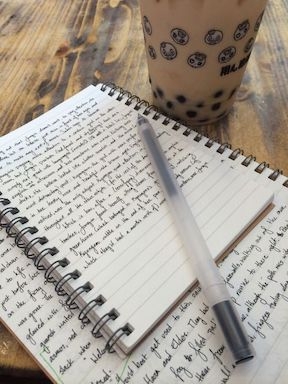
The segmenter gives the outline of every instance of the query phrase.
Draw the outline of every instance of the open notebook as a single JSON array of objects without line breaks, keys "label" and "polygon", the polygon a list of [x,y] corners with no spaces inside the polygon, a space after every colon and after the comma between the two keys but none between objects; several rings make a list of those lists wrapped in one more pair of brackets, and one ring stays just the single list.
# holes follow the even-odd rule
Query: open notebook
[{"label": "open notebook", "polygon": [[[199,135],[168,119],[123,91],[101,84],[96,87],[91,86],[35,120],[0,139],[1,226],[41,273],[45,279],[55,285],[55,290],[63,299],[68,307],[77,309],[79,318],[84,324],[91,321],[93,336],[104,335],[107,340],[107,348],[127,355],[197,280],[186,256],[162,194],[136,130],[137,115],[142,112],[152,123],[214,258],[218,258],[260,214],[272,201],[273,193],[254,180],[251,175],[242,171],[243,165],[224,161],[225,145],[199,140]],[[6,285],[2,292],[8,296],[4,306],[13,309],[2,312],[2,319],[12,331],[17,308],[17,319],[21,326],[25,326],[11,292],[12,286]],[[26,265],[25,255],[18,254],[17,263]],[[3,254],[1,261],[8,268],[11,262]],[[51,311],[48,304],[47,313]]]}]

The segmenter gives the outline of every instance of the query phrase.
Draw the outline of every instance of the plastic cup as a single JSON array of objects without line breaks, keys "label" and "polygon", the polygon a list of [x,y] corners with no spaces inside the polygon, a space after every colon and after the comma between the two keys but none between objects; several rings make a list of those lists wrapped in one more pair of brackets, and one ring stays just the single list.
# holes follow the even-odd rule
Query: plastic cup
[{"label": "plastic cup", "polygon": [[187,122],[191,125],[199,125],[215,122],[225,116],[231,109],[238,89],[241,83],[262,19],[267,0],[140,0],[140,5],[148,63],[149,77],[153,94],[153,104],[166,114]]}]

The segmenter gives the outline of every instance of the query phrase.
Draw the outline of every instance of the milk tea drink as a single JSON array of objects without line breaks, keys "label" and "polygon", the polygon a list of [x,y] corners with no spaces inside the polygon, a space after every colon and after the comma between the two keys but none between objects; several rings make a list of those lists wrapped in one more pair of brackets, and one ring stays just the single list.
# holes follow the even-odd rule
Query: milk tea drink
[{"label": "milk tea drink", "polygon": [[216,121],[226,115],[232,107],[237,90],[240,85],[263,15],[267,0],[140,0],[141,12],[147,55],[150,81],[153,93],[154,103],[165,113],[188,122],[192,125],[206,124]]}]

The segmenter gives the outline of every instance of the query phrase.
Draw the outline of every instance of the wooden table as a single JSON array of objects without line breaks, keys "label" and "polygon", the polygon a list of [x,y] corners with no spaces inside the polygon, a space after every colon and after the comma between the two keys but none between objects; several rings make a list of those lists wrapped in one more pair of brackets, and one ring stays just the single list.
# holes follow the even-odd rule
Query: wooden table
[{"label": "wooden table", "polygon": [[[138,3],[137,0],[1,0],[0,4],[0,75],[1,81],[0,104],[0,134],[3,135],[43,113],[73,94],[92,83],[111,81],[151,102],[151,98]],[[241,147],[246,155],[254,154],[259,162],[267,161],[273,169],[279,168],[288,176],[287,138],[288,122],[288,110],[286,106],[288,98],[287,78],[288,74],[288,41],[287,16],[288,0],[270,0],[254,50],[233,110],[228,117],[216,125],[201,128],[210,136],[221,142],[229,142],[234,149]],[[44,377],[33,361],[11,335],[0,324],[0,382],[10,383],[18,382],[12,376],[30,377],[26,382],[45,382]]]}]

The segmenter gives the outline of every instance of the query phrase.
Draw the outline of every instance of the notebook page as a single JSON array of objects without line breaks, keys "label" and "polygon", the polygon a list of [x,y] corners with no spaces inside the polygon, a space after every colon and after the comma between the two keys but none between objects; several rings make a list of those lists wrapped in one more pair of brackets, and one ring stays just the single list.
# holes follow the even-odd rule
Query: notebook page
[{"label": "notebook page", "polygon": [[[162,322],[155,330],[119,367],[111,376],[111,383],[149,383],[154,382],[163,384],[192,383],[202,382],[207,384],[224,383],[240,384],[244,383],[285,384],[287,380],[287,334],[288,330],[287,293],[287,247],[288,243],[287,230],[287,212],[288,192],[283,191],[280,183],[275,183],[281,191],[281,200],[262,222],[257,225],[220,265],[221,272],[224,277],[256,352],[256,357],[248,363],[236,367],[232,365],[230,353],[223,341],[221,333],[199,287],[191,290],[183,300]],[[87,380],[96,380],[100,377],[92,373],[87,374]]]},{"label": "notebook page", "polygon": [[[92,383],[100,382],[127,383],[152,382],[165,383],[200,382],[215,383],[215,381],[237,383],[248,382],[254,377],[255,384],[261,372],[268,373],[260,382],[282,384],[286,383],[285,368],[287,352],[287,344],[284,337],[287,333],[287,311],[283,305],[283,299],[273,310],[273,317],[261,326],[265,329],[265,339],[258,331],[251,328],[257,353],[262,352],[261,357],[255,361],[255,366],[242,365],[237,368],[237,378],[235,369],[231,366],[229,352],[223,343],[223,339],[199,289],[190,292],[179,305],[159,326],[155,332],[140,345],[135,352],[122,362],[114,355],[103,354],[103,340],[91,338],[89,327],[78,332],[79,321],[67,309],[62,313],[63,305],[56,299],[45,300],[42,309],[45,315],[40,311],[34,313],[34,318],[28,317],[21,327],[7,315],[5,309],[17,311],[16,302],[21,301],[22,291],[28,294],[43,284],[43,276],[32,273],[33,283],[22,260],[28,260],[16,250],[10,249],[5,238],[5,245],[1,240],[1,276],[0,280],[2,299],[0,308],[1,316],[34,356],[57,383]],[[269,299],[270,288],[274,285],[284,297],[287,289],[287,277],[285,271],[286,261],[285,256],[288,243],[287,236],[285,232],[287,213],[287,193],[280,197],[286,202],[276,208],[236,249],[226,269],[225,278],[232,295],[242,295],[244,301],[249,292],[253,294],[253,287],[264,286],[268,283],[266,294]],[[261,255],[273,252],[274,256],[278,254],[278,248],[283,256],[284,267],[277,277],[277,284],[270,280],[270,274],[276,267],[261,262]],[[61,351],[64,339],[60,329],[52,338],[49,328],[54,329],[48,317],[47,307],[58,312],[57,318],[73,342],[67,343],[67,348]],[[24,276],[22,268],[27,272],[25,283],[14,297],[6,298],[12,287],[6,282],[4,286],[2,277],[11,275],[16,281]],[[260,323],[265,306],[259,299],[250,311],[254,324]],[[269,188],[279,190],[281,184],[269,181],[254,172],[254,168],[247,169],[240,166],[238,170],[246,170],[257,177],[258,181],[268,184]],[[42,328],[32,336],[36,346],[28,342],[26,337],[29,333],[29,329],[36,329],[40,321],[46,319]],[[252,289],[246,282],[257,264],[257,275],[253,274],[254,282]],[[48,284],[45,289],[47,296],[55,296],[53,288]],[[37,302],[41,297],[41,291],[37,291]],[[12,140],[9,144],[12,149],[16,142]],[[220,268],[224,277],[224,263]],[[281,240],[276,248],[275,239]],[[28,308],[33,309],[32,304],[28,302]],[[22,307],[26,315],[30,311]],[[31,265],[31,272],[36,270]],[[242,303],[242,313],[245,307]],[[275,257],[270,259],[273,263]],[[11,263],[17,256],[17,260]]]},{"label": "notebook page", "polygon": [[[77,111],[67,111],[53,122],[51,132],[51,142],[43,154],[33,151],[34,159],[32,165],[26,162],[15,171],[6,172],[1,180],[4,188],[8,186],[7,193],[11,194],[16,206],[20,206],[23,213],[32,218],[40,232],[46,233],[53,245],[61,250],[61,257],[67,256],[71,264],[62,270],[63,275],[76,269],[85,272],[77,284],[90,281],[94,288],[87,297],[96,297],[100,291],[108,302],[99,310],[98,316],[104,315],[110,306],[118,308],[121,315],[114,323],[114,328],[128,319],[135,329],[130,345],[131,347],[187,289],[196,279],[183,252],[162,196],[153,178],[153,173],[134,128],[137,112],[110,98],[103,99],[103,94],[94,93],[87,102],[77,106]],[[203,208],[199,215],[208,244],[213,243],[212,252],[215,257],[225,249],[268,203],[272,195],[244,177],[240,180],[235,176],[230,177],[230,166],[223,162],[208,149],[190,140],[169,132],[168,128],[158,123],[159,134],[169,157],[174,158],[175,171],[179,173],[179,179],[193,198],[193,186],[200,188],[205,202],[197,201]],[[160,217],[164,226],[172,226],[170,239],[165,231],[165,243],[170,250],[174,249],[174,253],[165,255],[164,251],[161,260],[156,253],[147,261],[145,247],[156,233],[153,228],[156,219],[158,228]],[[136,258],[131,262],[136,252],[145,265],[145,275]],[[167,288],[176,281],[176,288],[167,296]],[[143,318],[146,306],[156,309]],[[254,203],[254,192],[258,193],[257,204]],[[230,182],[233,178],[238,181],[234,187]],[[215,184],[217,195],[216,200],[213,192]],[[125,200],[121,192],[128,195],[129,199]],[[131,289],[136,293],[130,298]],[[132,130],[126,130],[130,123]],[[211,209],[212,202],[217,209]],[[71,292],[77,286],[72,284]],[[229,219],[229,227],[224,223]],[[81,189],[83,181],[87,182]],[[227,181],[224,176],[229,174]]]},{"label": "notebook page", "polygon": [[[157,330],[125,361],[121,362],[115,355],[109,354],[107,361],[102,355],[103,340],[92,339],[87,328],[78,333],[79,321],[71,317],[72,311],[65,311],[61,319],[59,314],[62,307],[56,299],[45,300],[44,312],[47,312],[47,302],[58,314],[59,323],[63,322],[63,327],[67,329],[71,326],[71,335],[80,335],[61,353],[57,353],[63,342],[63,334],[58,332],[55,337],[48,336],[53,326],[50,319],[33,336],[35,346],[27,341],[28,328],[33,329],[43,315],[38,311],[20,327],[10,318],[5,319],[26,346],[44,366],[57,383],[70,383],[73,376],[73,382],[86,383],[96,382],[108,378],[113,382],[148,382],[149,378],[157,376],[157,383],[177,383],[190,380],[192,376],[201,378],[201,372],[208,372],[202,380],[205,384],[216,380],[231,383],[249,382],[254,378],[254,384],[259,383],[259,375],[264,374],[260,382],[282,384],[286,383],[285,368],[287,364],[287,311],[284,303],[287,290],[287,277],[286,273],[288,237],[285,232],[287,213],[287,196],[286,203],[276,207],[269,215],[234,251],[226,261],[227,265],[223,263],[220,267],[232,296],[242,296],[242,303],[237,300],[239,313],[245,313],[245,301],[262,287],[268,299],[272,301],[270,289],[275,285],[276,291],[283,296],[275,308],[267,309],[273,313],[258,331],[257,327],[266,311],[265,301],[256,301],[244,323],[245,327],[251,315],[257,330],[250,329],[258,358],[251,364],[239,366],[236,371],[231,365],[229,352],[223,343],[223,339],[199,289],[190,292],[179,305],[159,326]],[[18,251],[7,250],[7,242],[3,251],[1,241],[1,276],[14,275],[14,269],[19,275],[18,267],[22,269],[24,257],[13,263],[13,268],[3,270],[3,258],[8,262],[19,256]],[[35,287],[27,278],[27,285],[22,285],[24,291],[38,289],[43,281],[42,276],[34,276]],[[279,262],[279,253],[283,259],[283,270],[271,279],[271,273]],[[7,302],[3,296],[0,309],[1,313],[13,305],[13,300]],[[75,359],[75,351],[79,353],[90,341],[91,345],[79,360]],[[47,298],[51,290],[51,295],[55,296],[52,288],[49,284],[45,289]],[[75,362],[70,368],[63,368],[70,358]],[[113,369],[113,360],[115,356],[119,366],[118,370]],[[251,271],[257,267],[257,273],[252,274],[254,282],[251,288]],[[21,300],[22,295],[19,290],[14,300]],[[8,293],[9,283],[0,289]],[[55,354],[58,357],[49,363],[49,357]],[[266,260],[263,256],[272,252],[272,257]],[[42,289],[36,297],[38,302],[43,293]],[[275,248],[275,239],[280,240]],[[77,382],[80,372],[83,376]],[[92,362],[90,366],[85,365],[88,361]],[[28,308],[35,308],[29,303]],[[86,330],[88,341],[84,336]],[[23,327],[27,326],[26,334]],[[272,263],[266,265],[269,259]],[[26,315],[28,311],[24,306]],[[31,270],[35,271],[34,265]]]},{"label": "notebook page", "polygon": [[[0,320],[15,336],[22,345],[31,355],[54,383],[83,383],[87,373],[92,371],[100,377],[112,372],[119,364],[119,359],[104,352],[105,340],[98,340],[96,344],[91,336],[91,325],[83,326],[78,319],[78,313],[69,309],[65,304],[64,298],[58,297],[52,284],[44,284],[43,272],[37,270],[33,264],[15,245],[12,239],[7,238],[5,230],[0,229]],[[43,149],[47,144],[47,128],[52,138],[55,134],[52,126],[46,127],[50,117],[55,119],[60,111],[74,109],[89,96],[89,92],[94,91],[94,87],[89,87],[84,91],[42,116],[5,136],[0,138],[0,169],[6,171],[34,155],[34,148]],[[40,128],[47,127],[41,134]]]}]

